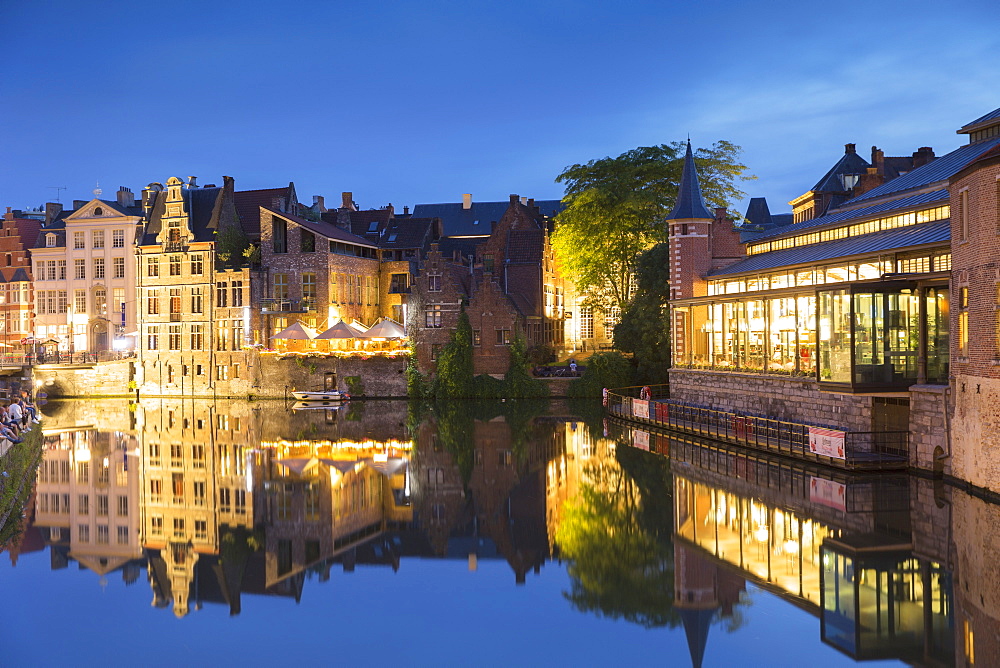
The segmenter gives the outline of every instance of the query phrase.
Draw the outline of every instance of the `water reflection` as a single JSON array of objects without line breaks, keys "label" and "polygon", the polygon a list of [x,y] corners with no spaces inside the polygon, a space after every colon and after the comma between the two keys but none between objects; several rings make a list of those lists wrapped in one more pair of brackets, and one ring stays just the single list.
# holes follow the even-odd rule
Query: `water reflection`
[{"label": "water reflection", "polygon": [[4,548],[16,559],[47,548],[52,571],[76,564],[106,583],[112,576],[149,589],[153,605],[182,618],[212,603],[239,615],[245,596],[301,598],[305,589],[327,581],[334,569],[350,572],[361,566],[405,571],[410,558],[453,560],[457,571],[475,571],[487,563],[503,564],[511,585],[524,585],[556,559],[566,566],[565,604],[585,615],[620,620],[679,638],[695,666],[719,661],[715,647],[728,646],[724,637],[756,622],[754,604],[770,594],[786,600],[787,613],[815,617],[812,643],[824,643],[851,660],[886,658],[933,665],[981,664],[997,653],[999,592],[994,555],[1000,546],[1000,507],[930,480],[897,475],[861,476],[737,451],[694,438],[652,433],[574,417],[565,406],[458,404],[433,408],[398,402],[358,402],[339,409],[291,412],[278,402],[162,400],[138,403],[72,402],[46,406],[42,457],[22,532]]}]

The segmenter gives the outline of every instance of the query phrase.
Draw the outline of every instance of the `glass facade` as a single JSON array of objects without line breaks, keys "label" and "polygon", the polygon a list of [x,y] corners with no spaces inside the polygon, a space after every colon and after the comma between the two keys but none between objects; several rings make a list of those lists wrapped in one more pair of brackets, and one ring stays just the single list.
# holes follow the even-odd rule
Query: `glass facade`
[{"label": "glass facade", "polygon": [[[901,389],[918,382],[946,382],[948,374],[948,289],[946,285],[923,286],[913,281],[879,281],[846,285],[809,292],[734,296],[727,300],[710,300],[674,309],[681,319],[680,336],[674,350],[674,365],[680,367],[797,376],[813,376],[820,382],[855,391]],[[796,285],[803,285],[816,276],[814,271],[803,271],[796,274]]]}]

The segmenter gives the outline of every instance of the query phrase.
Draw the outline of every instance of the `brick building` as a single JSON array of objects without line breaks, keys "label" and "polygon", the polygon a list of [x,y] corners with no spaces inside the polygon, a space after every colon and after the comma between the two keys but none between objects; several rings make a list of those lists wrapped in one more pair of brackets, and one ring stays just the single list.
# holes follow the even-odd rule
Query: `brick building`
[{"label": "brick building", "polygon": [[437,244],[431,247],[421,267],[410,297],[409,332],[416,345],[418,365],[423,372],[432,369],[437,352],[447,343],[456,325],[461,304],[465,303],[473,331],[473,357],[475,373],[504,374],[509,366],[509,345],[518,333],[524,336],[529,349],[556,351],[565,345],[565,301],[566,283],[558,271],[549,239],[551,220],[529,201],[522,204],[517,195],[511,195],[507,209],[468,259],[462,254],[445,255]]},{"label": "brick building", "polygon": [[2,354],[10,354],[12,346],[34,333],[34,307],[33,280],[29,249],[35,245],[41,221],[15,215],[8,206],[0,230],[0,281],[3,285],[0,294],[0,325],[4,346]]},{"label": "brick building", "polygon": [[[909,433],[909,465],[930,470],[942,462],[936,447],[947,451],[947,411],[944,399],[950,376],[949,335],[955,333],[962,316],[949,328],[954,232],[957,188],[979,189],[982,211],[996,219],[996,194],[974,180],[992,178],[962,171],[1000,145],[994,112],[963,128],[974,140],[938,158],[925,146],[908,158],[884,158],[880,149],[873,149],[873,165],[857,156],[852,146],[809,193],[792,201],[793,216],[771,216],[763,199],[752,200],[746,223],[737,229],[705,210],[696,180],[687,180],[671,220],[673,365],[670,396],[680,401],[861,433],[884,432]],[[982,305],[996,289],[996,277],[980,285]],[[686,161],[685,172],[693,171],[693,162]]]},{"label": "brick building", "polygon": [[1000,108],[963,127],[959,132],[970,136],[970,147],[982,146],[986,149],[953,175],[948,185],[954,214],[951,220],[951,247],[953,262],[953,279],[951,293],[951,368],[954,379],[952,387],[954,406],[950,451],[944,443],[939,458],[952,454],[951,471],[957,478],[1000,492],[1000,465],[994,453],[1000,445],[1000,334],[1000,185],[1000,145],[996,142],[1000,131]]}]

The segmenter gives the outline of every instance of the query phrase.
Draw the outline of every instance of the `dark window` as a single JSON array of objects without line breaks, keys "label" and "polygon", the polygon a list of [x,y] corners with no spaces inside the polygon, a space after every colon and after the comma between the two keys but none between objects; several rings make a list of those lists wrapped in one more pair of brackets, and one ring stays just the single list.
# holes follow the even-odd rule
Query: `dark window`
[{"label": "dark window", "polygon": [[301,252],[306,253],[310,253],[315,252],[315,238],[314,234],[306,230],[302,229],[300,232]]},{"label": "dark window", "polygon": [[272,218],[273,248],[273,253],[287,253],[287,222],[278,218]]}]

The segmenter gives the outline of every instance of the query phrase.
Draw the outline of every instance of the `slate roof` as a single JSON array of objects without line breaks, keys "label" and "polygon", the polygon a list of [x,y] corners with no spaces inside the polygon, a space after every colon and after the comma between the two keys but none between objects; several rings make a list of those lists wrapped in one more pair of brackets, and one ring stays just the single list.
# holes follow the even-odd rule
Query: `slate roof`
[{"label": "slate roof", "polygon": [[[382,230],[380,234],[376,233],[377,242],[380,247],[389,249],[400,248],[415,249],[428,247],[433,240],[435,219],[431,218],[395,217]],[[372,238],[370,234],[365,234],[364,238]]]},{"label": "slate roof", "polygon": [[31,248],[47,248],[45,237],[50,233],[56,236],[54,248],[61,248],[66,246],[66,238],[65,223],[63,222],[55,227],[45,227],[40,230],[35,243]]},{"label": "slate roof", "polygon": [[476,247],[486,242],[490,237],[486,235],[484,236],[462,237],[442,237],[438,242],[440,251],[447,257],[452,257],[456,250],[466,257],[474,256],[476,251]]},{"label": "slate roof", "polygon": [[946,180],[987,151],[1000,144],[1000,136],[988,140],[963,146],[926,164],[846,202],[841,206],[848,207],[874,199],[928,186]]},{"label": "slate roof", "polygon": [[126,216],[134,216],[143,217],[143,211],[141,205],[138,205],[130,207],[123,206],[116,201],[118,200],[105,200],[101,199],[100,202],[121,215]]},{"label": "slate roof", "polygon": [[[463,203],[416,204],[412,213],[414,217],[440,218],[443,223],[443,235],[490,235],[492,222],[499,221],[510,205],[510,200],[499,202],[473,202],[469,209],[463,209]],[[565,207],[560,200],[540,200],[533,202],[541,214],[550,218],[555,216]]]},{"label": "slate roof", "polygon": [[10,222],[17,229],[17,233],[20,238],[21,248],[33,248],[37,242],[38,236],[43,222],[35,219],[15,218]]},{"label": "slate roof", "polygon": [[946,204],[950,196],[946,189],[922,193],[901,199],[891,200],[863,208],[844,211],[837,211],[815,218],[795,224],[765,230],[760,232],[746,231],[741,231],[741,239],[744,243],[761,241],[768,239],[794,235],[806,230],[867,218],[876,217],[881,214],[907,210],[923,205],[939,203]]},{"label": "slate roof", "polygon": [[331,223],[324,221],[315,222],[290,214],[285,213],[266,207],[262,207],[266,210],[273,214],[293,222],[310,231],[326,238],[362,246],[372,247],[376,247],[377,244],[349,232]]},{"label": "slate roof", "polygon": [[840,176],[845,175],[851,175],[864,174],[871,165],[853,150],[845,153],[840,159],[813,187],[810,191],[831,193],[836,192],[842,192],[846,190]]},{"label": "slate roof", "polygon": [[968,123],[957,131],[958,134],[967,134],[975,131],[989,125],[994,125],[990,121],[1000,120],[1000,108],[998,108]]},{"label": "slate roof", "polygon": [[675,207],[666,219],[667,221],[689,219],[714,219],[714,215],[706,207],[700,186],[696,167],[693,157],[690,140],[688,140],[680,184]]},{"label": "slate roof", "polygon": [[291,182],[288,186],[277,188],[240,191],[234,192],[234,203],[244,230],[249,236],[260,236],[260,206],[277,211],[281,211],[280,202],[284,198],[285,209],[289,209],[298,202],[288,202],[289,197],[294,198],[294,190]]},{"label": "slate roof", "polygon": [[0,273],[0,282],[8,283],[9,282],[29,282],[32,280],[28,275],[25,267],[17,267],[9,278],[4,275],[8,270],[15,268],[4,268]]},{"label": "slate roof", "polygon": [[[213,241],[222,204],[223,188],[186,188],[181,190],[189,217],[194,242]],[[140,242],[143,246],[156,244],[156,237],[161,230],[168,192],[166,189],[157,193],[149,219]]]},{"label": "slate roof", "polygon": [[782,267],[817,262],[837,258],[897,250],[926,244],[946,242],[950,241],[950,219],[904,227],[828,242],[769,252],[751,256],[725,268],[710,273],[711,277],[762,271]]}]

